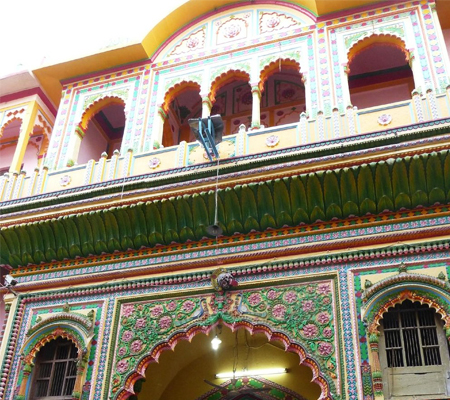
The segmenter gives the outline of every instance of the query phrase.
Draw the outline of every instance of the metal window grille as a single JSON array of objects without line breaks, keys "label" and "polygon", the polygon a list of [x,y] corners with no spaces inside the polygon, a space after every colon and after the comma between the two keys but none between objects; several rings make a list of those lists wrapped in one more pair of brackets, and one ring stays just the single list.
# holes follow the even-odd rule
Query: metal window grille
[{"label": "metal window grille", "polygon": [[435,311],[427,306],[409,301],[406,301],[390,310],[385,314],[382,321],[384,333],[387,362],[389,368],[398,367],[416,367],[421,366],[442,365],[437,331]]},{"label": "metal window grille", "polygon": [[72,399],[72,393],[75,384],[77,369],[77,349],[73,343],[65,339],[59,338],[44,346],[38,353],[36,361],[36,366],[35,379],[31,399],[42,399],[51,398],[52,400],[67,399]]}]

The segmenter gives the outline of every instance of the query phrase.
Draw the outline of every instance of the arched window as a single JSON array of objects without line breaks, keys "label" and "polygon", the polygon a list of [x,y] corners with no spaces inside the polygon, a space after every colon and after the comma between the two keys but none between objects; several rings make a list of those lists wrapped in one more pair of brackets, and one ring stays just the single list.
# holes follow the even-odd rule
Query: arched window
[{"label": "arched window", "polygon": [[448,395],[450,383],[448,378],[449,364],[449,351],[441,321],[434,310],[426,305],[407,300],[402,303],[398,304],[383,315],[380,345],[380,358],[383,375],[385,398],[390,399],[404,398],[403,396],[417,396],[416,399],[425,398],[430,399],[430,396],[441,396]]},{"label": "arched window", "polygon": [[37,355],[34,369],[33,380],[29,398],[30,400],[51,398],[55,400],[64,399],[72,399],[72,394],[76,380],[77,366],[77,349],[73,342],[62,338],[58,338],[51,341],[42,348]]}]

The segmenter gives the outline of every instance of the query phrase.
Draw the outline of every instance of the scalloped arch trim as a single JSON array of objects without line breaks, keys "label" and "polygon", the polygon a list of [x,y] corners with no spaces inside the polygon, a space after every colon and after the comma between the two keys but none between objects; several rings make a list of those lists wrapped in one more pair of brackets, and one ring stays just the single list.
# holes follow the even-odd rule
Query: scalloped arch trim
[{"label": "scalloped arch trim", "polygon": [[209,95],[211,102],[215,102],[215,96],[218,90],[222,87],[234,80],[240,79],[248,81],[250,85],[250,74],[244,69],[232,69],[230,65],[230,68],[225,71],[221,71],[218,75],[216,75],[210,86],[210,93]]},{"label": "scalloped arch trim", "polygon": [[277,57],[276,59],[269,61],[264,65],[260,66],[262,67],[260,74],[259,88],[261,91],[264,89],[264,85],[267,80],[270,76],[278,71],[280,67],[283,68],[283,67],[298,72],[300,76],[300,63],[293,58],[287,57]]},{"label": "scalloped arch trim", "polygon": [[380,45],[386,45],[394,47],[400,50],[404,53],[406,62],[408,62],[410,58],[410,54],[407,48],[404,40],[398,36],[394,35],[386,34],[379,34],[373,33],[372,35],[364,37],[353,44],[349,49],[347,55],[349,69],[355,57],[363,51],[373,46]]},{"label": "scalloped arch trim", "polygon": [[20,121],[22,124],[22,118],[17,116],[14,116],[10,119],[1,127],[0,132],[0,139],[3,135],[4,131],[8,125],[9,126],[12,122],[16,121]]},{"label": "scalloped arch trim", "polygon": [[81,119],[80,125],[83,130],[86,130],[89,122],[93,117],[97,113],[108,106],[116,104],[121,105],[125,108],[126,104],[125,102],[120,96],[105,96],[93,102],[83,113]]},{"label": "scalloped arch trim", "polygon": [[200,98],[200,85],[198,82],[191,80],[184,80],[179,82],[178,82],[169,88],[166,92],[164,96],[164,101],[162,107],[165,113],[167,113],[169,109],[170,104],[175,98],[181,94],[190,90],[197,90]]},{"label": "scalloped arch trim", "polygon": [[42,329],[48,326],[56,323],[60,323],[63,321],[71,323],[75,323],[76,325],[80,326],[87,336],[93,327],[92,320],[80,314],[70,313],[65,312],[53,315],[46,319],[41,321],[27,331],[27,336],[30,336]]},{"label": "scalloped arch trim", "polygon": [[[325,376],[320,370],[319,364],[312,358],[308,355],[303,346],[290,340],[289,336],[281,332],[272,330],[270,327],[262,324],[253,324],[247,321],[241,321],[231,325],[222,320],[221,323],[229,328],[234,332],[237,329],[247,329],[251,334],[260,333],[264,333],[270,342],[276,340],[284,343],[285,351],[295,353],[299,356],[300,360],[299,364],[307,366],[312,370],[313,376],[312,382],[317,384],[321,389],[320,400],[332,400],[332,392],[334,392],[334,384],[329,382]],[[151,362],[157,362],[162,352],[168,350],[174,350],[178,342],[182,340],[190,341],[193,337],[199,333],[207,334],[218,324],[214,324],[209,326],[203,326],[195,325],[170,337],[167,341],[160,343],[153,348],[150,353],[143,357],[138,363],[134,371],[129,375],[125,381],[124,387],[117,390],[115,400],[124,400],[134,394],[133,389],[135,382],[145,377],[145,371]]]}]

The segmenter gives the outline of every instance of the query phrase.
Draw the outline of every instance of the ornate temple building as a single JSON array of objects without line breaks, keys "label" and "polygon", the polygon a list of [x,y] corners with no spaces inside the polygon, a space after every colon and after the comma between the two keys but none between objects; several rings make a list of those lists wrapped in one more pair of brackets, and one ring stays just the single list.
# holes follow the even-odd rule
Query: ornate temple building
[{"label": "ornate temple building", "polygon": [[[0,78],[0,400],[258,400],[419,400],[450,399],[450,205],[450,2],[443,0],[393,1],[269,0],[189,0],[160,20],[139,42]],[[211,146],[204,145],[194,125],[211,117],[218,121]]]}]

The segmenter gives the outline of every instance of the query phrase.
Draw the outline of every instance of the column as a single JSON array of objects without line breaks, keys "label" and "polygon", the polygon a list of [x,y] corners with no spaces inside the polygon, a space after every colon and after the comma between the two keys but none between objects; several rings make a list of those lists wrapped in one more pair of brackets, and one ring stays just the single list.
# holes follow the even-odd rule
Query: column
[{"label": "column", "polygon": [[88,359],[87,356],[87,352],[85,352],[85,353],[77,362],[77,374],[72,395],[72,400],[76,400],[81,398],[82,390],[83,378]]},{"label": "column", "polygon": [[374,390],[375,398],[378,400],[384,400],[383,389],[383,384],[382,380],[383,378],[379,358],[379,345],[378,347],[379,340],[379,336],[378,332],[374,333],[368,333],[369,340],[369,344],[371,352],[372,360],[371,364],[372,370],[372,374]]},{"label": "column", "polygon": [[212,103],[209,97],[210,96],[202,96],[202,118],[206,118],[211,115]]},{"label": "column", "polygon": [[29,378],[31,374],[33,368],[31,364],[25,364],[22,371],[22,380],[20,385],[18,394],[15,396],[15,400],[25,400],[25,398],[26,390]]},{"label": "column", "polygon": [[162,143],[163,135],[164,123],[168,116],[167,115],[162,106],[161,105],[158,109],[154,119],[153,130],[151,138],[152,142],[149,146],[144,146],[149,149],[153,149],[155,142],[157,142],[160,146]]},{"label": "column", "polygon": [[260,107],[261,95],[261,91],[259,88],[258,84],[252,84],[252,116],[251,129],[259,129],[261,125],[260,122]]},{"label": "column", "polygon": [[11,164],[9,171],[12,173],[18,173],[20,172],[23,159],[29,140],[30,134],[32,133],[36,118],[38,109],[38,104],[36,100],[33,100],[28,106],[21,124],[20,132],[17,145]]}]

